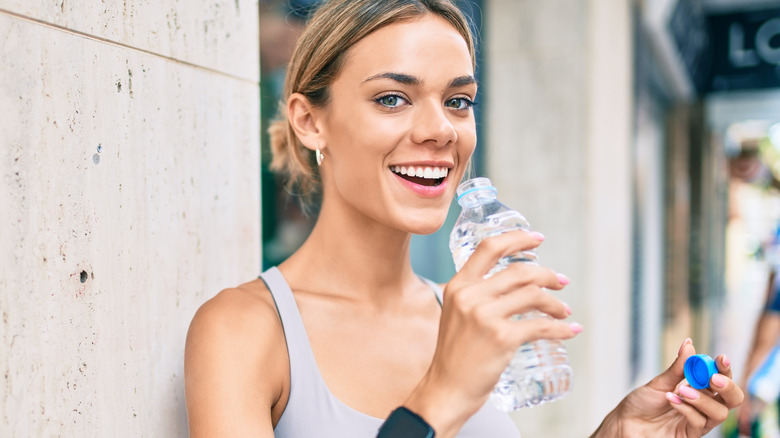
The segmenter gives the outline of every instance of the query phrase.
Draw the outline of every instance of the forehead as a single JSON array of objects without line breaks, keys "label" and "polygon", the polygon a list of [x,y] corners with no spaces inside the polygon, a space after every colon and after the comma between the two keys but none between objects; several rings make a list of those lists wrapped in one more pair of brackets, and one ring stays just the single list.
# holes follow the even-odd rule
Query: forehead
[{"label": "forehead", "polygon": [[411,74],[421,77],[447,75],[440,79],[449,81],[452,77],[474,75],[472,61],[468,46],[462,35],[448,22],[442,18],[432,14],[427,14],[415,19],[391,24],[374,31],[350,48],[345,58],[345,63],[339,76],[344,76],[361,80],[378,73],[390,71]]}]

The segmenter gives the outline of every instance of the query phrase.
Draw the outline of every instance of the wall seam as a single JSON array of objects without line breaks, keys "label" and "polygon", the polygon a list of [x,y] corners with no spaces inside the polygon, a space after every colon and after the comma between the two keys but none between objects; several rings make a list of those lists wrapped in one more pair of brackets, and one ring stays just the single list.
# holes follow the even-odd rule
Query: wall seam
[{"label": "wall seam", "polygon": [[192,68],[201,70],[253,85],[259,86],[259,79],[255,80],[231,74],[220,70],[197,64],[148,50],[129,45],[109,39],[48,22],[11,11],[6,9],[0,8],[0,14],[5,15],[53,29],[91,40],[130,50],[159,58]]}]

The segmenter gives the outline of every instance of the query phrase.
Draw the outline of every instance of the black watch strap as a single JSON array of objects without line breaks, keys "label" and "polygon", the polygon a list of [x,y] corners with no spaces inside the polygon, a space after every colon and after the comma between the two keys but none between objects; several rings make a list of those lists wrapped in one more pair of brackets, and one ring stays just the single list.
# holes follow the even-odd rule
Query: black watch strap
[{"label": "black watch strap", "polygon": [[391,413],[387,419],[382,425],[378,433],[377,438],[431,438],[435,437],[435,432],[431,426],[421,417],[415,413],[404,407],[399,407]]}]

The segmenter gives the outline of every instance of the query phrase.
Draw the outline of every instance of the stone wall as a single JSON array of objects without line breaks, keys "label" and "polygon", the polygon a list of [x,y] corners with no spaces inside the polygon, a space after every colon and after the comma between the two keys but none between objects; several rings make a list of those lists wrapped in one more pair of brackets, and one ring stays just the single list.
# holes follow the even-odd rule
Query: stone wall
[{"label": "stone wall", "polygon": [[183,388],[183,349],[188,323],[199,305],[223,288],[251,279],[259,272],[259,62],[256,0],[82,2],[66,0],[0,0],[0,249],[0,374],[0,436],[187,436]]}]

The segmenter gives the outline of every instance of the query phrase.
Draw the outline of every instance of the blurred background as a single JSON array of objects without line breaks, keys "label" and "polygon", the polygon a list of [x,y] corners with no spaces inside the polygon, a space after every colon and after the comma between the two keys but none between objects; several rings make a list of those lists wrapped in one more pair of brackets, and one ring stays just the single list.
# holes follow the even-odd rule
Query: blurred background
[{"label": "blurred background", "polygon": [[[305,238],[313,223],[266,165],[270,162],[266,129],[276,113],[287,61],[297,38],[317,3],[313,0],[134,0],[101,2],[0,0],[0,249],[0,436],[187,436],[182,369],[184,340],[189,322],[198,306],[222,289],[255,278],[260,270],[283,261]],[[521,211],[545,238],[540,261],[573,279],[562,295],[586,330],[567,346],[575,374],[574,390],[563,400],[513,414],[523,436],[565,438],[589,434],[626,393],[666,368],[687,336],[701,353],[730,355],[737,381],[757,394],[743,413],[743,436],[778,436],[777,400],[780,384],[774,365],[780,321],[774,278],[780,259],[780,0],[463,0],[479,42],[478,146],[474,174],[491,177],[503,202]],[[412,258],[417,272],[442,283],[454,273],[446,241],[458,210],[455,206],[440,232],[412,239]],[[737,437],[737,413],[711,437]]]}]

